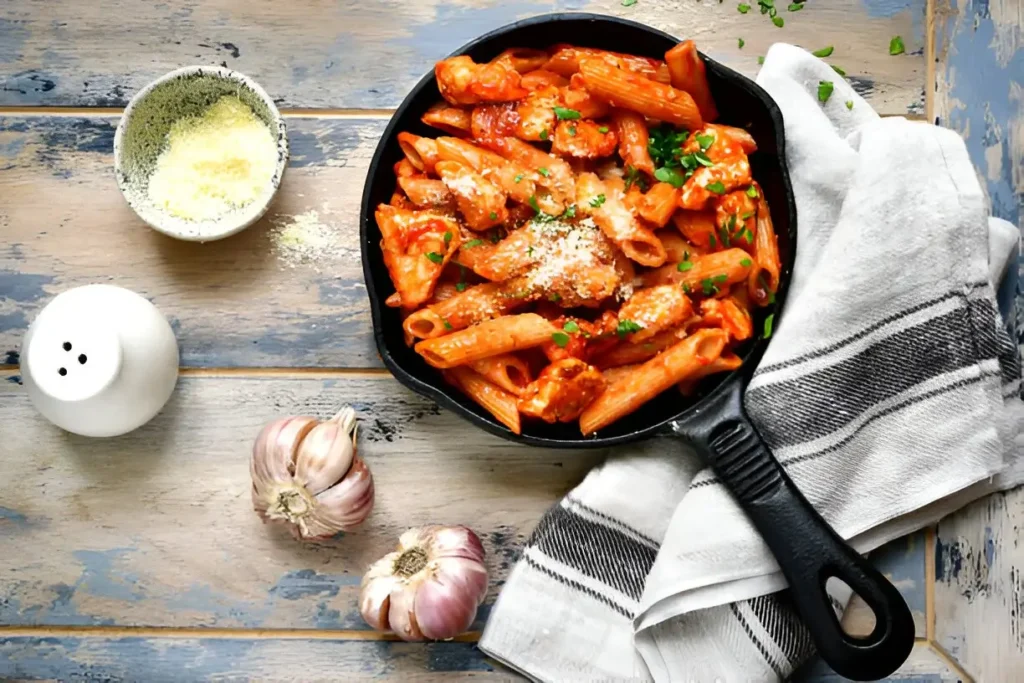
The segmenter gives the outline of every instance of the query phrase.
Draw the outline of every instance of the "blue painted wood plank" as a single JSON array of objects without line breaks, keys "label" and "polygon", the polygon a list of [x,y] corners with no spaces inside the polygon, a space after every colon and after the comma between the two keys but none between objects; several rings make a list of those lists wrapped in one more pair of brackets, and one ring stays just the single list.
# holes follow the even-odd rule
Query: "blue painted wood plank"
[{"label": "blue painted wood plank", "polygon": [[[285,107],[393,108],[434,62],[468,41],[518,19],[554,11],[593,11],[630,18],[700,41],[701,47],[714,57],[751,75],[759,68],[755,58],[777,39],[805,45],[836,44],[850,74],[863,78],[868,99],[886,114],[912,113],[921,108],[923,55],[918,53],[899,60],[888,60],[883,49],[890,35],[904,32],[912,43],[920,30],[926,0],[834,0],[828,3],[810,3],[804,12],[788,14],[782,32],[756,13],[739,15],[733,3],[680,3],[675,0],[643,0],[629,7],[603,0],[423,0],[414,3],[392,0],[359,3],[319,3],[315,12],[296,11],[287,5],[219,0],[182,0],[173,3],[108,0],[60,3],[41,13],[32,0],[10,0],[0,5],[0,105],[123,106],[131,94],[161,74],[186,64],[223,64],[254,77]],[[736,41],[741,35],[748,43],[742,51]]]},{"label": "blue painted wood plank", "polygon": [[381,641],[308,640],[292,639],[113,637],[0,637],[0,678],[7,680],[83,680],[155,683],[208,680],[246,681],[251,680],[298,681],[377,680],[426,681],[439,679],[510,680],[514,675],[480,653],[473,642],[442,642],[421,644]]}]

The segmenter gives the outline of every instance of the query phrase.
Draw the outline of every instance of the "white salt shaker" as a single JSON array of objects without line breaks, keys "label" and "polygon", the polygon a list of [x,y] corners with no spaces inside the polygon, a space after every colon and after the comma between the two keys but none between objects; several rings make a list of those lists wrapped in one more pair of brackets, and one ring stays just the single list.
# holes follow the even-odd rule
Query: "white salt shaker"
[{"label": "white salt shaker", "polygon": [[40,312],[27,331],[21,350],[21,370],[23,383],[33,404],[44,417],[67,431],[87,436],[114,436],[128,432],[146,423],[160,411],[170,397],[177,379],[179,357],[177,344],[171,327],[156,307],[143,297],[129,290],[111,285],[97,284],[75,288],[59,294]]}]

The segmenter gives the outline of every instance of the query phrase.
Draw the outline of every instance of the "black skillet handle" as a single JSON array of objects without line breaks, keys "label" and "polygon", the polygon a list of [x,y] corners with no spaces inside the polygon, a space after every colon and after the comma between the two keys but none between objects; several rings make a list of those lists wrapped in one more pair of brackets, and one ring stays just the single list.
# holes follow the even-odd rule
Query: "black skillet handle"
[{"label": "black skillet handle", "polygon": [[[858,681],[878,680],[891,674],[905,662],[914,644],[915,629],[911,613],[902,596],[890,582],[838,536],[797,489],[750,422],[742,408],[743,383],[738,376],[719,388],[708,406],[699,413],[672,423],[673,431],[691,441],[740,504],[773,553],[790,586],[793,603],[812,636],[821,657],[840,675]],[[876,623],[873,632],[862,639],[844,633],[825,590],[825,582],[833,576],[840,579],[861,596],[874,613]]]}]

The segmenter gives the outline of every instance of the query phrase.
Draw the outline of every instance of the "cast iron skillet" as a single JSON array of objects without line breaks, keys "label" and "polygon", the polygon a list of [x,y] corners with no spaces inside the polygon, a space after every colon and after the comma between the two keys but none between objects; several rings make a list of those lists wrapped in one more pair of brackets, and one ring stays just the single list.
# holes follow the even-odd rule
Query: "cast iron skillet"
[{"label": "cast iron skillet", "polygon": [[[655,435],[676,435],[694,446],[736,498],[771,549],[792,589],[792,598],[822,657],[839,674],[858,681],[887,677],[905,661],[914,643],[914,625],[909,609],[896,589],[833,531],[805,499],[764,444],[743,410],[742,392],[768,344],[762,338],[739,350],[744,365],[735,372],[711,377],[703,383],[699,399],[684,399],[672,390],[604,430],[597,438],[582,437],[576,424],[551,425],[525,421],[522,435],[515,435],[475,403],[444,383],[439,373],[405,345],[398,311],[384,305],[384,300],[393,290],[380,248],[381,235],[373,217],[376,205],[389,201],[395,184],[391,166],[403,156],[394,135],[405,130],[433,137],[439,133],[420,122],[420,116],[440,98],[432,71],[418,83],[389,121],[370,165],[361,208],[361,243],[364,275],[370,299],[376,345],[386,366],[401,383],[498,436],[525,444],[564,448],[597,448],[632,442]],[[796,211],[784,158],[783,115],[768,95],[750,80],[704,56],[710,88],[721,112],[721,122],[748,128],[760,148],[751,158],[752,169],[768,200],[779,241],[783,270],[774,312],[778,319],[792,271],[796,246]],[[521,21],[490,32],[453,53],[470,55],[476,61],[487,61],[509,47],[544,47],[563,42],[660,58],[679,41],[667,34],[628,20],[589,14],[552,14]],[[876,625],[869,637],[855,638],[843,632],[825,591],[825,581],[836,576],[858,593],[875,613]],[[761,330],[766,312],[761,311],[754,330]]]}]

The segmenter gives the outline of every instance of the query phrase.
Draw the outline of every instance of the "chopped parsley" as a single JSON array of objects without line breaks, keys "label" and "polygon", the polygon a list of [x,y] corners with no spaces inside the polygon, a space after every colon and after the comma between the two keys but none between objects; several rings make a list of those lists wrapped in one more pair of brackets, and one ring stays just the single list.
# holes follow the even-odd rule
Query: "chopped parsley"
[{"label": "chopped parsley", "polygon": [[745,43],[744,39],[742,38],[738,38],[738,48],[742,49],[744,47]]},{"label": "chopped parsley", "polygon": [[721,284],[726,282],[728,278],[724,273],[720,275],[716,275],[711,278],[712,282],[716,284]]},{"label": "chopped parsley", "polygon": [[677,270],[680,272],[685,272],[691,270],[694,266],[693,262],[686,260],[684,260],[677,265]]},{"label": "chopped parsley", "polygon": [[719,292],[717,287],[711,278],[706,278],[701,281],[702,290],[704,295],[711,295]]},{"label": "chopped parsley", "polygon": [[752,212],[746,212],[740,216],[740,219],[745,221],[753,217],[754,216],[754,212],[750,211]]},{"label": "chopped parsley", "polygon": [[532,257],[533,256],[534,248],[531,244],[527,250],[528,257]]},{"label": "chopped parsley", "polygon": [[598,129],[599,133],[603,134],[607,134],[609,132],[609,128],[606,126],[600,126]]},{"label": "chopped parsley", "polygon": [[492,230],[494,231],[490,231],[488,236],[491,243],[496,244],[501,241],[501,234],[496,230]]},{"label": "chopped parsley", "polygon": [[676,188],[682,187],[686,179],[684,175],[676,168],[661,167],[656,170],[654,174],[655,179],[661,182],[665,182],[670,184]]},{"label": "chopped parsley", "polygon": [[591,199],[589,203],[591,207],[597,208],[603,205],[606,200],[606,196],[602,193]]},{"label": "chopped parsley", "polygon": [[682,147],[689,135],[689,131],[676,129],[666,123],[650,130],[648,144],[648,151],[656,167],[664,166],[673,167],[679,166],[682,153]]},{"label": "chopped parsley", "polygon": [[715,182],[709,183],[704,187],[709,191],[718,195],[724,194],[726,190],[724,184],[719,181],[713,181]]},{"label": "chopped parsley", "polygon": [[824,103],[828,101],[834,89],[834,84],[830,81],[819,81],[817,92],[817,96],[820,102]]},{"label": "chopped parsley", "polygon": [[634,183],[642,190],[646,190],[646,184],[638,169],[630,165],[626,165],[624,175],[624,189],[628,190]]},{"label": "chopped parsley", "polygon": [[737,220],[737,214],[730,214],[725,227],[730,233],[734,230]]},{"label": "chopped parsley", "polygon": [[555,344],[561,348],[565,348],[568,343],[570,339],[568,335],[563,332],[554,332],[552,335],[552,340]]},{"label": "chopped parsley", "polygon": [[828,57],[832,54],[834,50],[834,46],[829,46],[813,51],[811,54],[817,57],[822,58]]},{"label": "chopped parsley", "polygon": [[447,249],[451,241],[453,236],[451,232],[452,231],[446,231],[444,235],[444,243]]},{"label": "chopped parsley", "polygon": [[691,293],[691,288],[688,283],[683,282],[682,286],[682,290],[683,288],[684,293],[688,294]]},{"label": "chopped parsley", "polygon": [[473,239],[463,244],[463,248],[471,248],[479,246],[483,244],[483,240],[479,239]]},{"label": "chopped parsley", "polygon": [[571,218],[575,217],[576,211],[576,205],[571,205],[567,207],[561,217],[567,218]]},{"label": "chopped parsley", "polygon": [[539,167],[537,172],[541,175],[545,177],[549,177],[550,176],[550,172],[547,168],[543,167]]},{"label": "chopped parsley", "polygon": [[444,257],[440,254],[436,252],[429,252],[425,255],[430,261],[436,264],[440,264],[444,262]]},{"label": "chopped parsley", "polygon": [[535,195],[531,195],[528,200],[529,206],[536,212],[534,213],[540,214],[541,210],[539,206]]},{"label": "chopped parsley", "polygon": [[730,247],[730,238],[729,233],[726,227],[722,227],[719,231],[721,242],[725,247]]},{"label": "chopped parsley", "polygon": [[498,216],[498,215],[495,211],[491,211],[489,215],[490,220],[495,221],[493,220],[497,220]]},{"label": "chopped parsley", "polygon": [[711,248],[716,248],[717,244],[717,241],[714,234],[710,234],[712,235],[709,235],[709,244]]},{"label": "chopped parsley", "polygon": [[746,189],[746,195],[751,198],[757,198],[758,194],[757,190],[755,186],[751,185]]},{"label": "chopped parsley", "polygon": [[841,68],[835,65],[830,65],[833,70],[838,74],[845,77],[846,76],[846,72]]},{"label": "chopped parsley", "polygon": [[775,26],[781,28],[784,26],[784,19],[780,16],[773,16],[772,21]]},{"label": "chopped parsley", "polygon": [[742,14],[746,14],[750,9],[750,5],[746,4],[739,4],[737,7],[737,11]]},{"label": "chopped parsley", "polygon": [[759,65],[763,65],[765,60],[765,57],[763,56],[758,56],[758,60],[757,60]]},{"label": "chopped parsley", "polygon": [[715,140],[715,136],[710,134],[704,135],[698,134],[695,135],[695,139],[698,143],[702,152],[706,152]]},{"label": "chopped parsley", "polygon": [[563,330],[570,333],[574,333],[580,331],[578,324],[574,321],[571,320],[566,322],[563,326]]},{"label": "chopped parsley", "polygon": [[741,260],[740,265],[744,267],[749,267],[752,265],[752,261],[749,259],[747,259],[746,258]]},{"label": "chopped parsley", "polygon": [[706,167],[709,167],[713,166],[713,163],[707,155],[703,152],[698,152],[691,155],[687,155],[692,157],[694,161]]},{"label": "chopped parsley", "polygon": [[450,330],[454,329],[453,328],[452,324],[447,320],[449,319],[444,318],[443,321],[445,329]]},{"label": "chopped parsley", "polygon": [[889,54],[894,56],[905,53],[905,47],[904,42],[901,36],[897,35],[892,38],[889,45]]},{"label": "chopped parsley", "polygon": [[553,110],[556,116],[560,120],[576,120],[581,118],[581,115],[579,111],[558,106],[554,106]]},{"label": "chopped parsley", "polygon": [[547,129],[545,129],[540,132],[539,137],[540,140],[545,141],[547,140],[549,135]]},{"label": "chopped parsley", "polygon": [[852,110],[854,103],[852,100],[846,100],[845,105],[848,110]]},{"label": "chopped parsley", "polygon": [[551,302],[558,303],[561,301],[562,297],[557,293],[553,293],[548,297]]},{"label": "chopped parsley", "polygon": [[638,0],[621,0],[621,6],[626,7],[630,7],[636,4]]},{"label": "chopped parsley", "polygon": [[766,339],[770,338],[772,335],[773,329],[774,313],[768,315],[765,319],[764,324],[764,331],[763,338]]},{"label": "chopped parsley", "polygon": [[753,235],[749,228],[744,228],[740,235],[744,239],[751,244],[753,243]]},{"label": "chopped parsley", "polygon": [[787,8],[788,11],[792,12],[801,11],[805,6],[801,3],[791,3]]},{"label": "chopped parsley", "polygon": [[570,136],[575,137],[577,133],[577,130],[575,126],[571,125],[567,127],[567,131]]},{"label": "chopped parsley", "polygon": [[467,283],[463,282],[459,282],[456,284],[456,288],[458,292],[464,292],[467,287]]},{"label": "chopped parsley", "polygon": [[518,184],[519,183],[523,180],[524,176],[524,174],[520,173],[521,174],[517,174],[514,178],[514,182]]},{"label": "chopped parsley", "polygon": [[637,332],[643,329],[643,326],[631,320],[624,319],[619,321],[616,329],[616,333],[619,338],[625,338],[628,334]]}]

